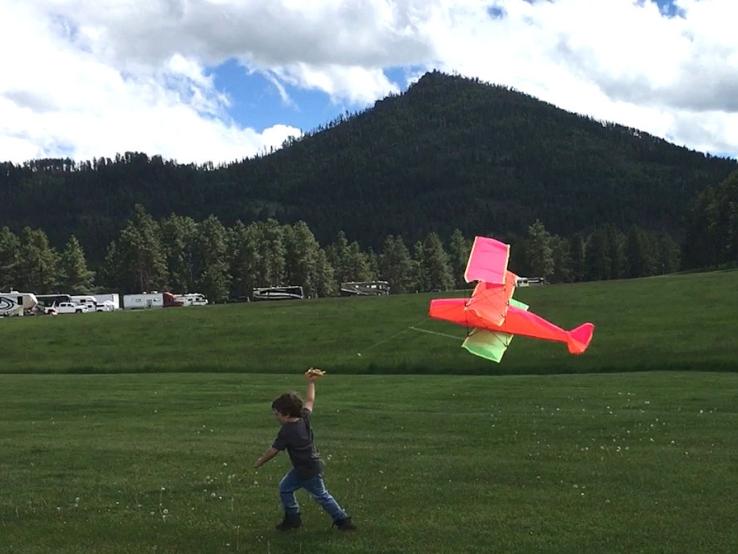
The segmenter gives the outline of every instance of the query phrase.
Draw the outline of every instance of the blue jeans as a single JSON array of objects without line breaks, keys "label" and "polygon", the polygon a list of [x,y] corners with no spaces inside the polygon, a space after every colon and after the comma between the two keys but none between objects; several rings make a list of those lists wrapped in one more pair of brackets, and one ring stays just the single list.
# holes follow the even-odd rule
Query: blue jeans
[{"label": "blue jeans", "polygon": [[321,474],[319,474],[307,479],[300,479],[296,471],[292,468],[282,479],[279,486],[280,495],[282,503],[287,514],[298,514],[300,510],[297,500],[294,493],[299,489],[303,488],[309,492],[315,500],[331,516],[334,521],[345,519],[347,515],[326,488]]}]

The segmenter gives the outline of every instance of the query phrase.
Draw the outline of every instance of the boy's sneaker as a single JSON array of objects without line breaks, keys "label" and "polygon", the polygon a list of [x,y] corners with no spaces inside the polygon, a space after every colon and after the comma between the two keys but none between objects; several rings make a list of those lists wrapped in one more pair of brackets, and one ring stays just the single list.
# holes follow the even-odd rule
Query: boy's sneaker
[{"label": "boy's sneaker", "polygon": [[296,529],[302,526],[301,518],[299,514],[294,515],[292,514],[285,514],[283,521],[274,528],[280,531],[287,531],[292,529]]},{"label": "boy's sneaker", "polygon": [[357,528],[352,522],[351,518],[350,517],[343,519],[334,521],[332,524],[342,531],[350,531],[357,530]]}]

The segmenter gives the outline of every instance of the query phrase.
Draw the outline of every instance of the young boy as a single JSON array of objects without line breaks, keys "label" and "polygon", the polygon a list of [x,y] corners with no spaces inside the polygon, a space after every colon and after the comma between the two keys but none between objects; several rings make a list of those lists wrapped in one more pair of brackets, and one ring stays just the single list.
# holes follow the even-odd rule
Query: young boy
[{"label": "young boy", "polygon": [[323,478],[323,465],[315,446],[310,417],[313,410],[315,399],[315,382],[324,372],[312,368],[304,374],[308,382],[305,402],[294,392],[284,393],[274,400],[272,404],[273,413],[282,426],[272,446],[255,463],[256,469],[273,458],[281,451],[287,449],[293,467],[282,479],[279,486],[280,496],[285,511],[284,520],[275,527],[281,531],[298,528],[302,525],[299,506],[294,493],[301,488],[306,489],[331,517],[339,530],[347,531],[356,529],[351,520],[327,490]]}]

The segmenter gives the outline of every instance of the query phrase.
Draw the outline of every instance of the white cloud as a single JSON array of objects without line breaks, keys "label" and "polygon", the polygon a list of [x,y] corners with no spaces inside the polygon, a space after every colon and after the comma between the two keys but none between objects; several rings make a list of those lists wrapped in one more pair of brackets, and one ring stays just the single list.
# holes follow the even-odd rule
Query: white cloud
[{"label": "white cloud", "polygon": [[404,67],[411,82],[423,68],[435,68],[509,85],[569,110],[632,126],[697,149],[738,154],[738,38],[733,25],[738,19],[738,3],[733,0],[676,0],[679,17],[666,17],[650,0],[326,0],[306,2],[299,0],[167,0],[90,2],[81,0],[0,1],[0,158],[23,159],[32,156],[68,154],[81,158],[135,149],[188,161],[224,161],[249,155],[281,142],[297,130],[278,124],[260,133],[231,121],[227,91],[217,90],[206,70],[231,58],[272,81],[285,103],[298,108],[290,91],[299,88],[325,91],[338,105],[362,106],[399,89],[383,69]]},{"label": "white cloud", "polygon": [[[117,152],[136,150],[189,162],[226,161],[243,158],[280,145],[289,136],[300,136],[300,129],[278,124],[260,132],[238,125],[227,117],[228,98],[216,89],[199,62],[175,52],[158,64],[118,67],[105,55],[90,47],[81,48],[80,30],[74,24],[30,7],[0,3],[0,51],[16,53],[0,57],[0,158],[19,161],[37,157],[70,156],[79,159],[113,155]],[[106,30],[94,32],[89,29],[85,33],[101,38]]]}]

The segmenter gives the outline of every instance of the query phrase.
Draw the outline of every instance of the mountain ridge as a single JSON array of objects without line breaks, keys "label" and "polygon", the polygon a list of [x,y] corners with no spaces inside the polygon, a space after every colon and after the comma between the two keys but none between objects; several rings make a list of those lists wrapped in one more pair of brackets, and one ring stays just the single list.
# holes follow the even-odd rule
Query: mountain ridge
[{"label": "mountain ridge", "polygon": [[[550,231],[566,236],[610,223],[624,230],[631,225],[670,232],[677,240],[683,238],[686,216],[697,193],[720,182],[738,166],[735,160],[715,157],[678,146],[638,130],[568,112],[523,93],[472,79],[431,71],[401,94],[386,97],[360,113],[342,116],[271,153],[217,167],[175,163],[136,152],[80,164],[64,160],[39,160],[21,165],[0,163],[0,218],[14,230],[26,225],[44,228],[55,245],[63,242],[69,234],[75,233],[93,258],[98,260],[138,202],[157,218],[173,212],[202,219],[213,213],[227,223],[275,218],[285,223],[305,220],[323,244],[333,239],[339,230],[365,245],[377,246],[387,234],[399,234],[412,241],[432,230],[446,236],[456,227],[467,235],[488,233],[507,238],[521,235],[538,218]],[[45,206],[70,207],[62,213],[46,210]]]}]

